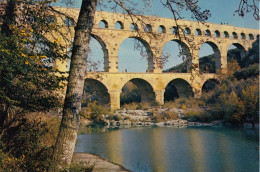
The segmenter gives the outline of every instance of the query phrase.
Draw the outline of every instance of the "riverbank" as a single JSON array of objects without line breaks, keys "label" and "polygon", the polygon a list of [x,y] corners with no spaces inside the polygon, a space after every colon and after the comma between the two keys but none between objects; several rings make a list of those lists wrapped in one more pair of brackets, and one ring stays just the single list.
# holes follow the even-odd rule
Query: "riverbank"
[{"label": "riverbank", "polygon": [[[102,115],[103,121],[100,123],[108,128],[119,128],[117,127],[124,128],[134,127],[157,126],[169,126],[181,128],[184,127],[190,127],[199,126],[197,127],[206,126],[233,126],[230,122],[223,120],[216,120],[208,122],[202,122],[198,120],[191,119],[184,115],[186,113],[185,110],[176,108],[160,108],[158,109],[153,108],[145,110],[127,110],[125,109],[116,111],[111,114],[107,115]],[[247,122],[239,125],[239,126],[245,128],[259,128],[259,124],[249,123],[251,122]],[[90,124],[92,122],[88,121],[82,126],[86,126],[86,124]],[[197,115],[201,109],[197,109]],[[193,108],[192,111],[196,111]]]},{"label": "riverbank", "polygon": [[91,167],[93,166],[92,170],[90,171],[95,172],[130,172],[126,168],[121,165],[111,162],[97,155],[92,154],[88,153],[75,153],[73,157],[73,158],[72,162],[74,163],[83,165]]}]

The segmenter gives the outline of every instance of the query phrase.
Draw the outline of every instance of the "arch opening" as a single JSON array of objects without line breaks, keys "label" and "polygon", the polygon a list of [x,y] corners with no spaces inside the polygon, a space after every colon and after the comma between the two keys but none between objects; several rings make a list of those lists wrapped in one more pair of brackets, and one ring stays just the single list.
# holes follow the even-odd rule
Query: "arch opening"
[{"label": "arch opening", "polygon": [[227,55],[228,66],[227,66],[229,70],[237,70],[243,65],[242,62],[243,59],[246,55],[246,51],[244,47],[240,44],[239,43],[235,43],[231,45],[230,45],[228,50]]},{"label": "arch opening", "polygon": [[129,80],[123,87],[120,96],[120,106],[124,106],[122,105],[136,102],[134,103],[150,103],[155,101],[155,94],[151,85],[146,81],[142,79],[136,78]]},{"label": "arch opening", "polygon": [[138,29],[138,25],[135,23],[131,23],[130,28],[131,31],[137,31]]},{"label": "arch opening", "polygon": [[205,36],[211,36],[211,34],[210,30],[206,30],[205,32]]},{"label": "arch opening", "polygon": [[240,39],[244,39],[242,40],[246,39],[246,35],[243,33],[240,34]]},{"label": "arch opening", "polygon": [[213,90],[217,85],[218,84],[220,83],[215,79],[210,79],[205,82],[204,83],[202,87],[202,93],[207,93]]},{"label": "arch opening", "polygon": [[216,73],[218,69],[219,71],[221,68],[221,62],[220,64],[221,57],[219,49],[215,43],[211,42],[205,42],[205,43],[201,45],[199,53],[199,68],[202,73]]},{"label": "arch opening", "polygon": [[184,73],[190,72],[191,64],[192,60],[190,50],[187,45],[183,42],[179,40],[173,40],[168,42],[167,42],[163,48],[163,51],[161,57],[162,60],[161,60],[163,72],[167,72]]},{"label": "arch opening", "polygon": [[254,36],[251,34],[249,34],[248,37],[249,40],[254,40]]},{"label": "arch opening", "polygon": [[177,35],[179,34],[178,28],[174,26],[174,27],[171,28],[171,30],[172,34]]},{"label": "arch opening", "polygon": [[[86,71],[91,72],[100,72],[104,71],[107,72],[109,68],[108,50],[106,47],[106,45],[103,40],[99,37],[93,34],[91,34],[91,35],[88,52],[87,61],[87,67]],[[73,41],[72,41],[68,49],[68,56],[71,58],[72,51]],[[71,60],[69,60],[67,66],[68,70],[70,70],[70,66]]]},{"label": "arch opening", "polygon": [[196,29],[195,35],[202,35],[202,33],[200,29]]},{"label": "arch opening", "polygon": [[98,28],[108,28],[108,24],[106,20],[102,20],[100,21],[98,26],[100,27]]},{"label": "arch opening", "polygon": [[161,25],[160,25],[158,29],[158,33],[166,33],[166,29],[165,26]]},{"label": "arch opening", "polygon": [[229,38],[229,33],[225,31],[224,32],[224,36],[223,34],[224,38]]},{"label": "arch opening", "polygon": [[220,37],[220,32],[217,30],[216,29],[214,36],[216,37]]},{"label": "arch opening", "polygon": [[236,32],[233,32],[232,35],[232,39],[237,39],[238,37]]},{"label": "arch opening", "polygon": [[191,31],[187,26],[184,31],[185,35],[190,35],[191,33]]},{"label": "arch opening", "polygon": [[97,80],[93,79],[86,79],[84,85],[83,100],[84,100],[82,104],[83,107],[86,107],[89,102],[95,102],[99,105],[105,106],[109,108],[110,99],[110,95],[109,95],[107,87],[104,84]]},{"label": "arch opening", "polygon": [[119,72],[146,72],[153,71],[153,67],[154,65],[153,60],[153,56],[148,43],[144,40],[138,37],[130,37],[123,41],[120,46],[118,53],[118,68]]},{"label": "arch opening", "polygon": [[144,31],[147,32],[152,32],[152,26],[150,24],[146,24],[144,28]]},{"label": "arch opening", "polygon": [[194,92],[193,94],[192,88],[188,82],[182,79],[175,79],[168,83],[165,89],[164,98],[164,102],[170,101],[174,101],[176,99],[181,98],[185,98],[194,97]]},{"label": "arch opening", "polygon": [[120,30],[124,29],[123,23],[121,21],[117,21],[115,24],[115,29],[119,29]]}]

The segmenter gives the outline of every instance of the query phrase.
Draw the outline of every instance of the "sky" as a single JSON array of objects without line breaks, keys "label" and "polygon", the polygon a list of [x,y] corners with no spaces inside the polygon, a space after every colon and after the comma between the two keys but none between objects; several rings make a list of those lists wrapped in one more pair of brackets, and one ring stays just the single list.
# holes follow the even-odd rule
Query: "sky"
[{"label": "sky", "polygon": [[[259,29],[259,22],[254,19],[252,12],[247,14],[243,18],[233,13],[238,7],[240,0],[199,0],[199,5],[203,11],[205,9],[210,9],[211,17],[206,21],[215,24],[226,23],[238,27],[243,27],[248,28]],[[119,72],[122,72],[126,70],[129,72],[145,72],[148,66],[146,60],[141,56],[139,51],[134,49],[134,40],[130,38],[122,43],[119,50],[118,55],[118,60]],[[172,13],[161,4],[160,0],[151,0],[152,6],[147,8],[143,9],[144,5],[141,3],[141,0],[132,0],[140,4],[133,6],[144,13],[144,15],[156,16],[161,17],[172,18]],[[164,48],[164,53],[171,54],[168,61],[165,65],[163,69],[167,69],[168,68],[176,65],[182,63],[182,58],[178,57],[179,51],[178,45],[173,42],[168,42]],[[99,71],[103,71],[103,53],[99,44],[95,39],[92,39],[90,44],[91,52],[89,59],[92,59],[94,62],[97,61],[101,62],[97,70]],[[211,48],[211,47],[204,43],[200,50],[200,57],[214,53]],[[179,11],[185,20],[192,20],[191,13],[184,10]],[[75,8],[80,8],[81,2],[80,0],[76,0]],[[102,10],[107,11],[112,11],[108,8],[102,8]],[[119,8],[116,12],[121,12]],[[63,5],[59,3],[55,5]],[[99,6],[97,10],[101,10]]]}]

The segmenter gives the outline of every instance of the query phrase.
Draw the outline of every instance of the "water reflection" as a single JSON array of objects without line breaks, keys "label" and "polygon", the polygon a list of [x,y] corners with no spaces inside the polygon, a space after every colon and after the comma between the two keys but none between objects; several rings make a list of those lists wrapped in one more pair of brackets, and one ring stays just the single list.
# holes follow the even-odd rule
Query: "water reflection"
[{"label": "water reflection", "polygon": [[169,171],[192,171],[197,172],[216,171],[249,171],[251,172],[258,171],[258,152],[255,148],[258,144],[258,132],[251,132],[249,136],[246,130],[241,129],[219,128],[174,128],[159,127],[155,128],[142,128],[122,129],[105,132],[79,135],[80,142],[76,147],[76,152],[87,152],[99,155],[113,162],[118,163],[133,171],[156,171],[160,172]]}]

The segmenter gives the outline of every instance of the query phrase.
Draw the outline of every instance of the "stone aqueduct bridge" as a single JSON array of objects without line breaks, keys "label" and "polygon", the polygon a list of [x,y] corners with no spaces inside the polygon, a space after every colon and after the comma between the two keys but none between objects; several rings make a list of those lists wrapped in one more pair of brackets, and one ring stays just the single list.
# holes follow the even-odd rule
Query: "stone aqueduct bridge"
[{"label": "stone aqueduct bridge", "polygon": [[[207,23],[203,24],[196,22],[183,20],[179,20],[178,24],[183,28],[184,32],[176,33],[175,29],[176,25],[174,19],[142,16],[143,22],[138,21],[135,17],[132,21],[130,16],[124,14],[103,12],[96,12],[94,27],[92,31],[92,35],[100,44],[104,53],[104,72],[88,72],[86,75],[86,84],[91,85],[96,88],[100,103],[110,103],[111,110],[120,109],[120,94],[124,85],[129,81],[135,84],[140,91],[141,97],[141,102],[155,100],[160,104],[164,104],[164,93],[168,84],[174,84],[177,90],[179,97],[186,97],[190,96],[201,97],[202,89],[206,81],[214,79],[217,80],[220,73],[225,73],[227,69],[227,53],[230,46],[234,45],[240,50],[240,54],[242,58],[246,55],[246,52],[251,46],[258,36],[260,30],[234,27],[230,25],[223,25]],[[135,38],[143,43],[147,51],[148,57],[148,68],[146,73],[122,73],[118,72],[118,51],[121,44],[126,38]],[[170,41],[176,41],[182,48],[189,62],[187,73],[162,73],[161,57],[164,45]],[[213,48],[215,57],[216,73],[199,73],[199,52],[200,46],[205,43],[209,44]],[[58,10],[65,11],[76,20],[80,9],[57,8]],[[68,70],[66,62],[56,62],[56,67],[61,70]],[[67,36],[72,40],[74,32]],[[139,29],[138,33],[134,28],[134,23]],[[99,27],[100,22],[104,24],[104,28]],[[116,29],[115,24],[121,26]]]}]

